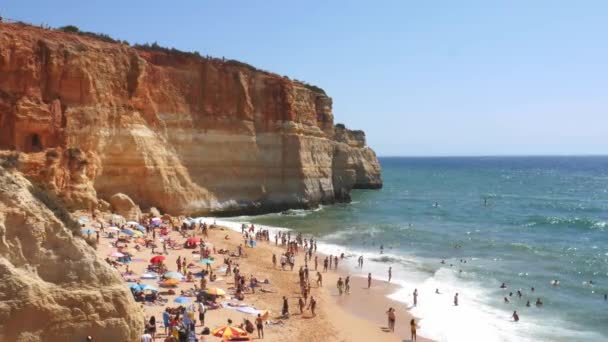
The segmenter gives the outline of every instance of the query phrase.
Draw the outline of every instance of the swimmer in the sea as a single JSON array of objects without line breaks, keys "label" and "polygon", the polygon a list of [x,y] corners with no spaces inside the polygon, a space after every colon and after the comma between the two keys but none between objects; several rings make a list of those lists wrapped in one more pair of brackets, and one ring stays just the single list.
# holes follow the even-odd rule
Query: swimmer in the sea
[{"label": "swimmer in the sea", "polygon": [[519,317],[516,311],[515,310],[512,316],[514,321],[517,322],[519,321]]},{"label": "swimmer in the sea", "polygon": [[540,298],[537,298],[535,305],[538,307],[542,306],[543,304],[543,303]]},{"label": "swimmer in the sea", "polygon": [[435,292],[436,294],[440,294],[438,287]]},{"label": "swimmer in the sea", "polygon": [[530,307],[531,305],[529,299],[526,304],[526,307]]},{"label": "swimmer in the sea", "polygon": [[500,287],[502,289],[503,289],[507,288],[506,283],[503,282]]},{"label": "swimmer in the sea", "polygon": [[504,297],[504,303],[509,303],[510,302],[508,298],[506,297]]}]

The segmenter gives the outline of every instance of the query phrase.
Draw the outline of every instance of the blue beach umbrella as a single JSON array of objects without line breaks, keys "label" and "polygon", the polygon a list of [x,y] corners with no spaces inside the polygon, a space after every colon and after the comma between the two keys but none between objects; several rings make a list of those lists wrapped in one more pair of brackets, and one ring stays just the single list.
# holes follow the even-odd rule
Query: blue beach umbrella
[{"label": "blue beach umbrella", "polygon": [[174,302],[177,303],[187,303],[191,302],[191,299],[187,297],[178,297],[174,299]]},{"label": "blue beach umbrella", "polygon": [[128,287],[131,289],[138,290],[136,291],[141,291],[143,287],[142,286],[142,285],[135,283],[128,283]]},{"label": "blue beach umbrella", "polygon": [[199,261],[201,262],[200,263],[208,264],[212,264],[214,261],[210,259],[203,259]]},{"label": "blue beach umbrella", "polygon": [[143,232],[147,231],[146,230],[146,228],[144,226],[140,225],[139,226],[138,224],[137,229]]},{"label": "blue beach umbrella", "polygon": [[172,271],[173,272],[167,272],[163,275],[165,278],[174,279],[181,279],[185,276],[179,272],[176,272]]},{"label": "blue beach umbrella", "polygon": [[158,290],[157,288],[151,285],[147,284],[146,284],[141,287],[143,291],[144,290],[148,290],[157,292]]},{"label": "blue beach umbrella", "polygon": [[134,232],[132,230],[128,229],[125,229],[121,230],[121,232],[122,233],[126,234],[130,236],[134,235]]},{"label": "blue beach umbrella", "polygon": [[83,234],[94,234],[96,231],[94,229],[90,228],[85,228],[81,229],[81,231]]}]

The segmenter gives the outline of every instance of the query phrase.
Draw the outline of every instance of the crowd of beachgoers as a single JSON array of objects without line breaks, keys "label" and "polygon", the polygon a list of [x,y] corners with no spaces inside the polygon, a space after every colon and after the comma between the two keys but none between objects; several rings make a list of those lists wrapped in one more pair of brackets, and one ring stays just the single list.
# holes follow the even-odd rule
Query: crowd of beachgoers
[{"label": "crowd of beachgoers", "polygon": [[[318,316],[319,298],[331,308],[336,304],[327,300],[328,294],[340,295],[350,293],[350,277],[346,276],[346,290],[338,266],[345,254],[327,256],[317,253],[317,240],[289,231],[260,229],[254,225],[242,224],[240,233],[221,227],[213,222],[185,218],[147,216],[138,221],[128,221],[116,214],[102,220],[98,215],[82,215],[80,221],[85,238],[96,240],[98,253],[120,273],[136,301],[142,304],[145,314],[145,328],[140,341],[202,341],[217,337],[226,341],[249,341],[255,339],[281,340],[285,333],[297,336],[321,336],[327,334],[322,340],[332,340],[331,336],[342,335],[332,324],[334,314],[323,312],[318,325],[313,322]],[[328,272],[334,271],[330,278],[336,285],[323,287],[323,275]],[[395,314],[392,308],[387,313],[389,317],[389,331],[394,331]],[[294,317],[303,319],[310,328],[300,327],[292,322]],[[411,319],[412,336],[415,340],[416,323]],[[260,254],[269,255],[261,261]],[[371,287],[371,276],[367,287]]]}]

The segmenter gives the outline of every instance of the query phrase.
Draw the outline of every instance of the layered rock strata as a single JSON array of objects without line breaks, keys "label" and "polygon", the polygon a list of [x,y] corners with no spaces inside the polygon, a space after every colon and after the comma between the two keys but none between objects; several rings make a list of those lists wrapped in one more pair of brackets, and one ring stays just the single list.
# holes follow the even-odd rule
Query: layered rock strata
[{"label": "layered rock strata", "polygon": [[51,182],[72,207],[94,206],[97,197],[107,200],[116,193],[125,193],[144,209],[154,206],[171,214],[266,212],[349,200],[351,188],[381,188],[380,168],[375,153],[366,145],[364,133],[334,125],[331,99],[320,89],[240,63],[159,50],[143,50],[67,33],[11,24],[0,24],[0,149],[22,152],[20,169],[30,177]]},{"label": "layered rock strata", "polygon": [[138,341],[143,327],[142,317],[143,313],[124,284],[119,274],[103,260],[97,258],[94,250],[81,238],[74,236],[79,230],[78,224],[70,220],[69,215],[47,192],[33,185],[17,173],[13,173],[0,168],[0,341],[32,342],[39,341],[84,341],[87,335],[94,336],[96,341]]}]

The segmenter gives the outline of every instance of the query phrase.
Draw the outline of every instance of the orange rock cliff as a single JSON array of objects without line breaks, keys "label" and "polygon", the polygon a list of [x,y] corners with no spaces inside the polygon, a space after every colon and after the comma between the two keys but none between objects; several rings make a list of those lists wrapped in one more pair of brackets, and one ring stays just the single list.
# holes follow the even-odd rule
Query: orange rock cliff
[{"label": "orange rock cliff", "polygon": [[171,214],[238,213],[253,213],[313,207],[319,204],[350,200],[350,189],[382,187],[380,167],[374,151],[367,147],[363,131],[351,131],[333,122],[332,101],[322,90],[278,75],[254,69],[246,64],[166,51],[136,49],[125,44],[111,43],[78,35],[14,24],[0,23],[0,149],[5,153],[19,153],[19,168],[30,180],[43,183],[56,192],[73,208],[87,208],[118,193],[125,193],[144,209],[153,206]]}]

